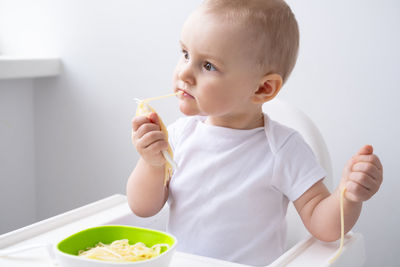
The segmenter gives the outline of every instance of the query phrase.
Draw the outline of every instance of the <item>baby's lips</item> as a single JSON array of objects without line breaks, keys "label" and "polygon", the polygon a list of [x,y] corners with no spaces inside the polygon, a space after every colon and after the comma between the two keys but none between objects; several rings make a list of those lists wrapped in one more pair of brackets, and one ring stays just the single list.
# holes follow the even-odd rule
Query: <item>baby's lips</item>
[{"label": "baby's lips", "polygon": [[182,92],[177,96],[180,96],[193,98],[195,97],[188,92],[189,87],[188,84],[181,80],[178,80],[176,84],[177,91],[180,92]]},{"label": "baby's lips", "polygon": [[187,92],[188,91],[182,91],[183,93],[182,94],[184,97],[188,97],[194,99],[195,97]]},{"label": "baby's lips", "polygon": [[185,92],[179,88],[176,88],[175,93],[176,91],[176,95],[179,99],[179,97],[183,96],[183,95]]}]

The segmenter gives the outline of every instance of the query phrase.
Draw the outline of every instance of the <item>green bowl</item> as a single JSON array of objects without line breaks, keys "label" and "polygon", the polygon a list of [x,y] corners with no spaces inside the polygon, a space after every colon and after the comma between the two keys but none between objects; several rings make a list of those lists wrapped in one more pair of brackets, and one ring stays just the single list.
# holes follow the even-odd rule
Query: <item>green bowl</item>
[{"label": "green bowl", "polygon": [[[62,267],[89,267],[100,266],[104,267],[109,266],[123,265],[124,266],[147,267],[168,266],[176,247],[177,241],[175,237],[167,233],[160,231],[144,228],[119,225],[105,225],[86,229],[72,235],[59,242],[56,246],[56,255],[59,262]],[[122,263],[118,262],[112,262],[88,259],[76,256],[80,250],[85,250],[89,247],[93,247],[100,242],[107,244],[119,239],[128,239],[130,244],[141,242],[150,247],[156,244],[169,244],[169,248],[162,248],[160,255],[148,260],[133,262],[126,262]]]}]

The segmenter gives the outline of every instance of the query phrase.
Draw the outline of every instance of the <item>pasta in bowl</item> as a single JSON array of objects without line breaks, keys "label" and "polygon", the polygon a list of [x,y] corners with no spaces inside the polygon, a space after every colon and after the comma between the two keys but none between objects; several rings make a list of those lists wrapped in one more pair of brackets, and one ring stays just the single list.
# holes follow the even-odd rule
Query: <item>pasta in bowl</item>
[{"label": "pasta in bowl", "polygon": [[167,233],[160,231],[145,228],[117,225],[108,225],[90,228],[79,232],[70,236],[59,242],[56,246],[56,255],[61,267],[114,267],[119,265],[123,266],[142,267],[163,267],[168,266],[176,247],[177,241],[175,237]]}]

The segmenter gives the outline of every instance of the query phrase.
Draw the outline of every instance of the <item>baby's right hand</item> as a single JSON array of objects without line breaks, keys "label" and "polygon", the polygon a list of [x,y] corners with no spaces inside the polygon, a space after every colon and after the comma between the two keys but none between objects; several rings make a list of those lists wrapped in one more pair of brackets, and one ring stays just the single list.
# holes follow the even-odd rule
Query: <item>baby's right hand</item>
[{"label": "baby's right hand", "polygon": [[139,153],[146,162],[151,165],[157,166],[161,166],[165,164],[165,159],[163,156],[161,151],[168,149],[168,142],[166,141],[164,133],[160,129],[159,121],[158,117],[156,113],[151,113],[148,117],[144,116],[138,116],[133,118],[132,123],[132,141],[135,147]]}]

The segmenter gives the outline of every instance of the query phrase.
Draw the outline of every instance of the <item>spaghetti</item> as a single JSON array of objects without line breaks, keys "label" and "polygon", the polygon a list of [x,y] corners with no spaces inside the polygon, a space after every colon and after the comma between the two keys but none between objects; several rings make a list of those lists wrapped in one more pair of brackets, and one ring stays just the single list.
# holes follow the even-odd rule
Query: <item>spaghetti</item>
[{"label": "spaghetti", "polygon": [[87,250],[83,250],[79,251],[78,256],[84,258],[104,261],[117,262],[131,262],[147,260],[156,257],[160,255],[163,247],[169,248],[169,244],[157,244],[151,247],[147,247],[144,243],[139,242],[132,245],[131,246],[126,238],[121,240],[117,240],[108,245],[100,242],[93,247],[89,247]]},{"label": "spaghetti", "polygon": [[[182,92],[178,92],[172,94],[144,99],[145,100],[135,99],[137,101],[138,105],[136,112],[136,116],[146,116],[150,115],[151,112],[158,113],[147,103],[154,100],[158,100],[164,98],[175,96],[181,93]],[[173,173],[173,169],[177,170],[177,165],[173,160],[173,153],[171,148],[169,144],[167,150],[162,151],[162,153],[167,162],[166,161],[164,176],[164,187],[168,182]],[[162,121],[160,117],[159,118],[159,122],[161,131],[163,132],[167,140],[168,140],[168,132],[166,127]]]},{"label": "spaghetti", "polygon": [[343,206],[344,198],[344,194],[346,190],[346,188],[345,188],[341,191],[340,200],[340,210],[341,228],[341,233],[340,244],[339,248],[336,253],[329,261],[330,264],[334,263],[339,257],[341,254],[343,249],[344,241],[344,204]]}]

